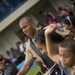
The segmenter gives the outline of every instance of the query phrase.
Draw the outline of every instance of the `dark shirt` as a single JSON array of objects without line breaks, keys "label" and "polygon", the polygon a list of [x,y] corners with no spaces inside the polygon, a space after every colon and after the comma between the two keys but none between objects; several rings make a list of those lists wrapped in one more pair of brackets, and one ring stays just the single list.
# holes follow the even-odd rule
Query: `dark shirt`
[{"label": "dark shirt", "polygon": [[3,74],[1,75],[15,75],[19,72],[18,71],[17,67],[13,64],[8,62],[7,64],[6,62],[4,69],[3,70]]}]

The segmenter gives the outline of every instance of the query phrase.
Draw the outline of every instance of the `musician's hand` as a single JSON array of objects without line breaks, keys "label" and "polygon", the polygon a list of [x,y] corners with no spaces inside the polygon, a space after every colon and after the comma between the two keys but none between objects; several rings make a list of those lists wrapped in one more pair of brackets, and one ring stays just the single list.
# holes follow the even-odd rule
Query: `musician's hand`
[{"label": "musician's hand", "polygon": [[41,61],[37,60],[34,61],[38,64],[36,65],[42,66],[43,64]]},{"label": "musician's hand", "polygon": [[57,25],[55,24],[51,24],[43,29],[45,29],[45,34],[50,34],[51,33],[56,29]]}]

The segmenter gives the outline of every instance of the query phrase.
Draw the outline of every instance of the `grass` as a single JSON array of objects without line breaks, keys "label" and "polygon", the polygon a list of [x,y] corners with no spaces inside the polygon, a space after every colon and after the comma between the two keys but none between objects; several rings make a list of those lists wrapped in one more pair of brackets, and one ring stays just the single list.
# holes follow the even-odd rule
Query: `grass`
[{"label": "grass", "polygon": [[[27,74],[24,75],[35,75],[40,71],[40,67],[37,65],[36,64],[35,62],[30,69]],[[24,61],[19,65],[16,67],[20,70],[24,63]]]},{"label": "grass", "polygon": [[26,75],[36,75],[38,71],[39,72],[40,71],[40,67],[39,66],[35,66],[34,68],[29,71]]}]

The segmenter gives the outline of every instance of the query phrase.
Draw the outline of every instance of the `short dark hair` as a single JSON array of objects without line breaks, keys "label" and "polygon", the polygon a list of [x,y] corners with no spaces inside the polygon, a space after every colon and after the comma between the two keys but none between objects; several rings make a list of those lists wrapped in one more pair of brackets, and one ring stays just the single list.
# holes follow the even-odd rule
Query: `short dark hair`
[{"label": "short dark hair", "polygon": [[63,41],[65,38],[63,37],[58,33],[54,31],[50,34],[50,36],[51,40],[55,43],[59,43]]},{"label": "short dark hair", "polygon": [[[71,25],[72,22],[72,26],[75,27],[75,16],[69,16],[69,19],[65,18],[62,20],[63,23],[69,25],[67,26]],[[70,22],[71,20],[71,24]],[[69,22],[69,20],[70,20],[70,21]]]},{"label": "short dark hair", "polygon": [[39,31],[38,29],[38,32],[35,38],[35,42],[37,41],[41,42],[40,43],[45,45],[45,37],[43,28],[42,27]]},{"label": "short dark hair", "polygon": [[0,61],[3,61],[4,57],[0,54]]},{"label": "short dark hair", "polygon": [[37,26],[38,28],[38,25],[43,26],[45,26],[41,23],[38,23]]},{"label": "short dark hair", "polygon": [[[50,36],[51,40],[55,43],[59,43],[63,41],[65,38],[64,38],[59,34],[54,31],[50,34]],[[41,44],[46,44],[45,41],[45,37],[44,32],[45,30],[43,28],[39,30],[36,37],[35,38],[35,42],[38,41],[40,41]]]},{"label": "short dark hair", "polygon": [[63,10],[63,8],[61,7],[59,7],[58,10]]},{"label": "short dark hair", "polygon": [[63,47],[68,48],[74,53],[75,53],[75,40],[64,40],[64,41],[60,43],[59,47]]},{"label": "short dark hair", "polygon": [[33,20],[29,17],[26,16],[24,17],[20,20],[19,24],[19,26],[21,22],[25,20],[29,21],[27,22],[32,22]]}]

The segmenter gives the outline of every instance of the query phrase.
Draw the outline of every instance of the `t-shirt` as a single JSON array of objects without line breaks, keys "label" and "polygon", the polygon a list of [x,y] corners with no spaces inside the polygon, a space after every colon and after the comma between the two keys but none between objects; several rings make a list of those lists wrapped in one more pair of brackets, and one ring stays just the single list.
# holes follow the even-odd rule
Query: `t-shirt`
[{"label": "t-shirt", "polygon": [[[67,75],[71,75],[70,69],[68,68],[62,68],[62,69]],[[60,61],[59,60],[59,65],[62,66]],[[75,75],[75,71],[74,74],[72,75]]]}]

